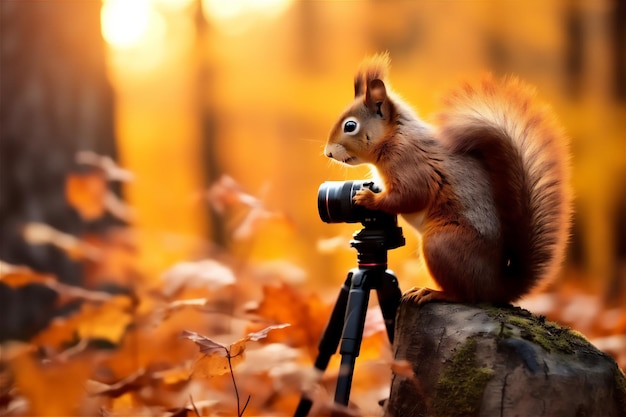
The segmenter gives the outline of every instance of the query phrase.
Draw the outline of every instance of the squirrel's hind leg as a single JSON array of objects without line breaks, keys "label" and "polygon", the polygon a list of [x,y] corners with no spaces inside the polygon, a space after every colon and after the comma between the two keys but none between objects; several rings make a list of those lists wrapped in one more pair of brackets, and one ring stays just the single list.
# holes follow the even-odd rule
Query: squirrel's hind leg
[{"label": "squirrel's hind leg", "polygon": [[431,301],[468,302],[500,302],[509,300],[503,300],[502,279],[500,260],[502,256],[498,242],[487,239],[471,229],[456,225],[445,228],[441,228],[435,233],[425,235],[423,241],[423,251],[425,262],[431,275],[440,287],[441,291],[426,289],[411,292],[410,297],[420,304]]}]

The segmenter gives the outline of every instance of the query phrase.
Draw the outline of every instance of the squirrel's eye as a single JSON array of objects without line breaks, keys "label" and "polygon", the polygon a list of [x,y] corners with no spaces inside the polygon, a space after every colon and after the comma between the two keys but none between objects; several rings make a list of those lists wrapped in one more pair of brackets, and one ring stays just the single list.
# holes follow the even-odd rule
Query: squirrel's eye
[{"label": "squirrel's eye", "polygon": [[356,135],[354,134],[358,133],[359,127],[359,123],[355,120],[353,118],[349,118],[344,121],[343,125],[343,129],[344,133],[351,135]]}]

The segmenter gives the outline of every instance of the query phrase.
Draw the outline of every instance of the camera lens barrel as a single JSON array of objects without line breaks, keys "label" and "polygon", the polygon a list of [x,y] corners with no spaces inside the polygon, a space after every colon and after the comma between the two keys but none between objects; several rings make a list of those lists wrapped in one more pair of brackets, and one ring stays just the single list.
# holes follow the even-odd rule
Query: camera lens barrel
[{"label": "camera lens barrel", "polygon": [[321,220],[327,223],[354,223],[361,222],[365,228],[354,234],[351,243],[359,252],[359,265],[379,265],[380,258],[384,254],[385,261],[381,265],[386,264],[386,250],[392,249],[405,245],[405,240],[402,231],[397,222],[397,216],[393,214],[367,209],[354,203],[353,198],[360,189],[367,188],[376,193],[382,191],[371,181],[362,180],[358,181],[332,181],[321,183],[318,192],[318,210]]},{"label": "camera lens barrel", "polygon": [[374,185],[371,181],[362,180],[358,181],[329,181],[321,184],[318,191],[318,210],[321,220],[327,223],[354,223],[361,222],[369,216],[373,212],[355,204],[353,200],[354,195],[360,190],[365,187],[369,188],[376,192]]}]

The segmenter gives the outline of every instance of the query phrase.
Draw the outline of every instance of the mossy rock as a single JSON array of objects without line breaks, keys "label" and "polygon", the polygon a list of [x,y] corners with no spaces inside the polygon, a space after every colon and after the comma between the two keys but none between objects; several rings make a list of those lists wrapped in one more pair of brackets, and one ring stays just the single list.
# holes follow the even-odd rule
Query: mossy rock
[{"label": "mossy rock", "polygon": [[596,348],[581,334],[546,320],[520,308],[507,306],[450,304],[434,302],[419,306],[404,298],[397,315],[394,348],[396,361],[406,360],[412,364],[414,376],[394,375],[389,399],[385,406],[385,417],[424,416],[443,417],[500,416],[535,417],[545,416],[556,417],[616,416],[626,417],[626,378],[613,359]]}]

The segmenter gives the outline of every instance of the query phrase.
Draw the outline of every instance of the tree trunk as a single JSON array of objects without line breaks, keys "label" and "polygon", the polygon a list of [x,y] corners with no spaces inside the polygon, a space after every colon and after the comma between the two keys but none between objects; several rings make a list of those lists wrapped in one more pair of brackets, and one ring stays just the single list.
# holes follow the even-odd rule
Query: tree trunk
[{"label": "tree trunk", "polygon": [[[54,274],[63,282],[80,285],[82,277],[81,266],[52,245],[29,245],[22,236],[23,226],[29,222],[42,222],[71,235],[81,235],[88,226],[69,205],[65,198],[65,181],[68,173],[77,169],[74,156],[78,150],[89,150],[115,158],[113,115],[113,93],[106,77],[104,43],[100,31],[100,1],[1,1],[0,6],[0,59],[2,76],[0,94],[0,259],[9,263],[27,265],[36,270]],[[29,286],[15,290],[0,284],[0,340],[27,337],[45,325],[50,318],[55,296],[50,290],[37,286]]]},{"label": "tree trunk", "polygon": [[614,360],[591,345],[582,335],[549,322],[520,308],[442,303],[429,303],[419,306],[403,298],[397,317],[394,347],[395,361],[408,361],[413,373],[397,372],[393,378],[390,396],[385,413],[386,417],[427,416],[516,416],[520,417],[561,416],[626,416],[626,379]]}]

